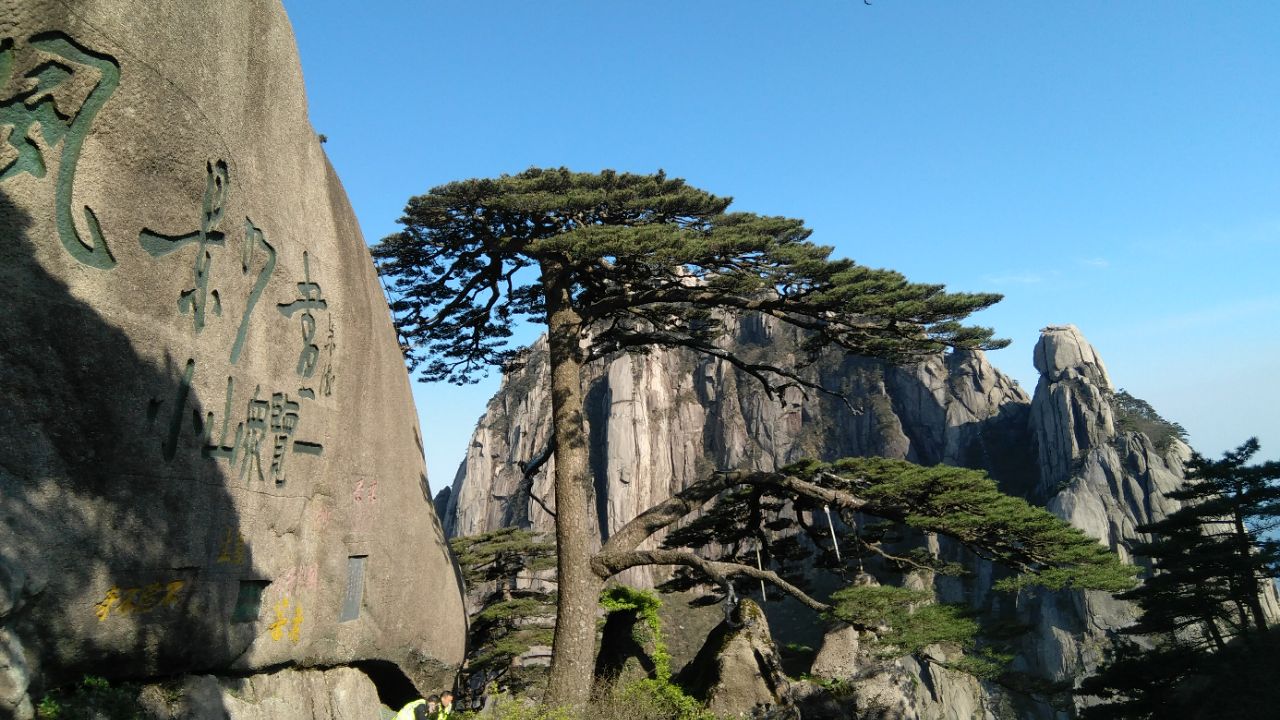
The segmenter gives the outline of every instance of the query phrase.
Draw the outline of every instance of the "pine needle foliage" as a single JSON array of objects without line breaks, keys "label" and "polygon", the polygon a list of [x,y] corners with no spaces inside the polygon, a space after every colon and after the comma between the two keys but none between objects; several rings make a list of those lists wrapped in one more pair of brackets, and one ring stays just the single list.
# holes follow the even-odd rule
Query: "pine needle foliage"
[{"label": "pine needle foliage", "polygon": [[548,615],[550,602],[554,599],[549,595],[540,594],[536,596],[522,596],[495,602],[487,605],[480,611],[472,616],[471,623],[475,626],[497,623],[514,623],[530,618],[544,617]]},{"label": "pine needle foliage", "polygon": [[724,352],[716,343],[725,329],[713,310],[762,312],[810,331],[812,351],[835,345],[854,353],[902,359],[948,347],[1001,347],[989,329],[961,325],[967,315],[1000,300],[996,294],[947,293],[941,285],[908,282],[900,273],[828,258],[832,248],[809,243],[810,232],[800,220],[726,211],[732,199],[706,193],[660,171],[651,175],[532,168],[520,174],[447,183],[410,199],[401,220],[405,230],[384,238],[372,251],[380,270],[391,282],[392,307],[409,362],[425,381],[473,382],[490,366],[504,366],[521,356],[509,343],[515,320],[546,323],[545,284],[551,271],[572,286],[572,302],[591,334],[592,354],[600,357],[616,350],[682,346],[714,354]]},{"label": "pine needle foliage", "polygon": [[1195,454],[1187,466],[1187,483],[1167,496],[1185,503],[1182,508],[1160,521],[1138,528],[1152,538],[1134,547],[1134,553],[1151,558],[1153,573],[1141,586],[1120,596],[1137,602],[1142,611],[1138,621],[1124,632],[1139,639],[1122,644],[1099,674],[1085,680],[1080,692],[1106,701],[1085,711],[1088,718],[1229,717],[1217,714],[1217,687],[1230,683],[1238,688],[1235,706],[1274,704],[1273,683],[1241,683],[1238,678],[1254,675],[1252,665],[1274,663],[1280,643],[1263,598],[1280,572],[1280,543],[1274,535],[1280,527],[1280,461],[1248,465],[1260,448],[1256,439],[1250,439],[1217,461]]},{"label": "pine needle foliage", "polygon": [[[940,465],[926,467],[888,458],[850,458],[828,463],[806,460],[782,469],[778,472],[805,479],[866,501],[858,510],[861,524],[852,512],[845,515],[843,526],[861,529],[840,534],[847,561],[874,556],[885,540],[900,536],[905,528],[942,534],[961,542],[975,554],[1015,570],[1016,574],[997,582],[996,589],[1011,592],[1030,585],[1052,589],[1090,589],[1116,592],[1133,588],[1137,568],[1123,564],[1108,548],[1045,510],[1003,493],[983,471]],[[754,565],[754,549],[761,548],[763,561],[780,565],[797,584],[803,580],[799,575],[809,564],[837,567],[825,521],[805,521],[805,512],[821,511],[821,504],[766,486],[754,485],[727,492],[704,515],[671,532],[664,543],[667,547],[725,546],[728,557]],[[930,561],[917,553],[889,558],[900,570],[923,569],[955,573],[956,566]],[[765,532],[765,527],[781,531],[799,527],[810,541],[801,543],[801,533],[780,537]],[[810,559],[816,548],[820,557]]]},{"label": "pine needle foliage", "polygon": [[1174,440],[1185,442],[1188,438],[1187,430],[1178,423],[1170,421],[1159,415],[1149,403],[1132,395],[1124,389],[1119,389],[1109,400],[1115,414],[1116,427],[1120,430],[1145,434],[1152,440],[1156,448],[1162,451],[1167,450]]},{"label": "pine needle foliage", "polygon": [[542,533],[511,527],[477,535],[455,538],[449,542],[467,583],[481,598],[481,609],[470,617],[470,654],[468,658],[468,672],[492,679],[501,678],[506,685],[517,690],[529,687],[540,681],[541,671],[528,672],[513,668],[513,662],[536,645],[549,645],[552,641],[551,619],[555,611],[556,594],[530,589],[530,581],[537,573],[555,568],[555,548]]},{"label": "pine needle foliage", "polygon": [[517,575],[530,574],[555,568],[555,544],[548,541],[543,533],[514,527],[508,527],[480,534],[455,538],[449,542],[463,572],[464,579],[471,585],[513,580]]},{"label": "pine needle foliage", "polygon": [[901,587],[876,585],[858,585],[839,590],[831,595],[834,606],[831,616],[854,625],[884,628],[880,640],[896,649],[896,654],[915,653],[934,643],[951,643],[968,646],[978,634],[978,625],[964,608],[954,605],[933,603],[932,592]]},{"label": "pine needle foliage", "polygon": [[[391,306],[407,361],[425,381],[474,382],[492,366],[511,368],[524,358],[510,342],[515,322],[525,320],[547,327],[552,424],[559,598],[548,697],[580,708],[587,700],[584,680],[592,665],[595,626],[589,612],[606,580],[626,563],[657,561],[631,551],[593,553],[586,488],[590,487],[580,379],[588,362],[618,353],[680,348],[722,361],[757,381],[775,398],[789,388],[827,392],[803,371],[832,349],[897,362],[917,359],[950,348],[996,348],[1005,345],[989,329],[962,324],[969,315],[1000,300],[995,293],[948,293],[942,285],[910,282],[899,273],[830,258],[831,248],[809,242],[811,232],[801,220],[727,211],[731,202],[665,175],[530,169],[520,174],[448,183],[410,200],[401,221],[405,229],[382,240],[372,251],[380,272],[390,283]],[[776,365],[736,353],[728,341],[729,318],[754,313],[803,332],[806,339],[794,362]],[[686,563],[697,560],[665,554]]]},{"label": "pine needle foliage", "polygon": [[[973,609],[957,604],[934,602],[932,592],[901,587],[876,585],[856,585],[839,590],[832,594],[833,609],[828,615],[855,626],[879,628],[878,632],[867,638],[873,640],[872,649],[884,659],[910,654],[926,657],[932,662],[982,678],[994,679],[1000,676],[1011,659],[1011,655],[999,653],[991,644],[980,643],[982,629]],[[939,660],[929,655],[934,644],[962,650],[966,654],[954,660]]]},{"label": "pine needle foliage", "polygon": [[927,467],[888,458],[853,458],[835,462],[830,469],[850,489],[869,500],[865,513],[902,523],[917,530],[941,533],[959,541],[979,556],[1018,570],[1017,574],[996,583],[996,590],[1012,590],[1032,586],[1050,589],[1090,589],[1114,592],[1131,589],[1138,569],[1124,564],[1108,548],[1044,509],[1028,504],[1025,500],[1002,493],[985,472],[942,465]]},{"label": "pine needle foliage", "polygon": [[1280,526],[1280,462],[1246,465],[1259,449],[1257,439],[1250,439],[1215,462],[1196,454],[1187,465],[1188,482],[1167,496],[1185,503],[1183,507],[1163,520],[1138,529],[1153,535],[1152,541],[1135,547],[1135,552],[1151,558],[1155,571],[1148,581],[1124,597],[1137,601],[1144,611],[1132,633],[1180,635],[1182,643],[1192,640],[1183,630],[1196,627],[1204,629],[1196,637],[1206,649],[1220,649],[1234,638],[1268,630],[1268,615],[1259,598],[1265,586],[1280,573],[1280,544],[1274,533]]},{"label": "pine needle foliage", "polygon": [[46,694],[36,708],[36,719],[41,720],[142,720],[150,715],[145,712],[137,700],[140,687],[137,683],[124,682],[113,683],[99,676],[85,675],[78,683],[55,689]]},{"label": "pine needle foliage", "polygon": [[[832,594],[825,614],[869,633],[863,636],[884,656],[916,654],[938,664],[986,678],[1000,676],[1010,657],[999,650],[1009,638],[997,637],[966,607],[935,603],[931,592],[875,583],[861,569],[864,563],[874,563],[891,577],[915,571],[958,573],[958,566],[938,560],[920,548],[904,551],[895,549],[914,531],[938,533],[958,541],[974,553],[1015,572],[995,584],[998,591],[1018,591],[1031,587],[1103,590],[1113,592],[1133,588],[1137,568],[1123,564],[1108,548],[1048,512],[999,491],[995,483],[982,471],[940,465],[928,467],[886,458],[851,458],[829,463],[806,460],[778,470],[778,474],[811,484],[808,496],[790,490],[798,485],[758,483],[735,486],[714,499],[703,515],[668,533],[664,547],[721,548],[717,560],[748,567],[769,568],[795,587],[804,588],[813,567],[823,568],[852,580],[851,585]],[[705,579],[698,573],[684,568],[662,589],[687,590]],[[829,498],[838,509],[836,537],[832,539],[819,494],[837,492]],[[937,643],[966,651],[961,659],[948,661],[931,657],[926,648]],[[750,592],[752,586],[739,582],[741,591]]]}]

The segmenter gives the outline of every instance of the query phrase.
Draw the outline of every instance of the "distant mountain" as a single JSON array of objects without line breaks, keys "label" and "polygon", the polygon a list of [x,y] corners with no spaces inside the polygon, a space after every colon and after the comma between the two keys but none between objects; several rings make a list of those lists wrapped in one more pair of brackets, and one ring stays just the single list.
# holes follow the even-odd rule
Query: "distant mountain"
[{"label": "distant mountain", "polygon": [[[1162,494],[1179,486],[1190,450],[1181,440],[1178,426],[1163,421],[1146,404],[1115,390],[1099,355],[1074,326],[1045,327],[1033,357],[1041,376],[1032,398],[978,352],[956,351],[901,368],[870,359],[833,356],[812,367],[809,379],[842,392],[849,402],[830,396],[789,391],[782,402],[767,396],[760,385],[725,363],[678,350],[622,355],[592,366],[584,382],[595,494],[594,524],[603,538],[645,509],[716,468],[774,469],[804,457],[885,456],[926,464],[944,463],[987,470],[1005,491],[1044,506],[1132,560],[1128,546],[1140,537],[1135,527],[1166,515],[1177,506]],[[551,530],[551,462],[527,479],[521,467],[546,449],[550,414],[544,347],[536,345],[525,367],[508,375],[480,421],[453,484],[436,498],[448,535],[469,535],[511,525]],[[996,594],[990,589],[998,570],[943,541],[919,538],[973,569],[967,577],[918,577],[934,587],[940,600],[969,603],[992,616],[1026,625],[1012,667],[1026,675],[1029,686],[1070,685],[1098,665],[1116,630],[1135,618],[1134,606],[1095,592]],[[836,643],[848,643],[847,633],[828,628],[823,656],[828,670],[861,677],[864,691],[913,718],[997,717],[1002,708],[1023,717],[1066,717],[1044,698],[905,660],[886,670],[860,667],[855,653],[831,667]],[[733,334],[738,353],[776,363],[794,361],[801,337],[767,318],[747,317],[736,323]],[[822,639],[823,628],[770,618],[777,635]],[[641,586],[654,582],[651,570],[634,570],[622,580]]]}]

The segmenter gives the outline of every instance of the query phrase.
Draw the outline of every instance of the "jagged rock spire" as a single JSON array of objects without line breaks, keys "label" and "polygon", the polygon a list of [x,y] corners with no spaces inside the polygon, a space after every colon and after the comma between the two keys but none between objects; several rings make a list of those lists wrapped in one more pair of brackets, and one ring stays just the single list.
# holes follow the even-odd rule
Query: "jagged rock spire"
[{"label": "jagged rock spire", "polygon": [[1040,486],[1037,494],[1044,498],[1051,496],[1072,474],[1082,457],[1090,450],[1105,444],[1116,435],[1115,423],[1109,397],[1114,391],[1105,366],[1097,352],[1074,325],[1052,325],[1043,329],[1034,352],[1034,365],[1041,374],[1032,403],[1032,422],[1038,446],[1040,466]]}]

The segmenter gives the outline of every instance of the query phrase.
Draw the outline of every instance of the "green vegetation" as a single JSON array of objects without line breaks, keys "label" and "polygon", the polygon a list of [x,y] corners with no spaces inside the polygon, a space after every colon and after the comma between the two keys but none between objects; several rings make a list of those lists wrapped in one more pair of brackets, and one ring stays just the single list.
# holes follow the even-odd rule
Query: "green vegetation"
[{"label": "green vegetation", "polygon": [[631,717],[641,717],[668,720],[715,720],[715,716],[704,709],[699,701],[688,695],[677,685],[668,679],[646,678],[628,684],[609,697],[603,698],[604,702],[597,701],[597,705],[618,708],[628,708],[625,715],[615,712],[614,716]]},{"label": "green vegetation", "polygon": [[[588,490],[591,486],[581,379],[586,363],[619,352],[643,352],[652,348],[683,349],[733,365],[744,380],[757,380],[772,399],[789,388],[828,393],[802,372],[828,350],[902,362],[954,348],[995,348],[1005,345],[988,329],[961,324],[971,314],[1000,300],[996,294],[949,293],[940,285],[912,283],[899,273],[829,258],[830,249],[809,242],[810,231],[800,220],[727,212],[730,202],[663,174],[575,173],[562,168],[449,183],[409,200],[403,219],[404,230],[384,239],[373,251],[381,272],[392,281],[392,307],[409,362],[426,381],[472,382],[490,366],[513,367],[525,354],[509,345],[515,321],[522,319],[546,325],[553,432],[558,602],[548,700],[576,707],[585,705],[594,663],[596,625],[592,610],[605,582],[624,569],[645,565],[681,565],[724,587],[732,576],[751,574],[750,564],[710,564],[683,547],[659,552],[636,550],[647,537],[676,524],[714,497],[739,485],[770,486],[789,498],[801,496],[854,513],[867,504],[855,477],[841,477],[839,468],[809,475],[713,473],[672,500],[658,504],[612,535],[601,552],[595,552]],[[963,489],[954,490],[960,504],[930,508],[921,496],[896,506],[889,496],[878,502],[891,522],[933,525],[1001,561],[1012,561],[1023,579],[1052,586],[1117,587],[1124,574],[1044,516],[1020,515],[1021,523],[1001,523],[964,504]],[[805,338],[792,366],[777,366],[725,343],[729,315],[763,314]],[[757,567],[755,577],[773,582],[817,610],[829,608],[772,573]]]},{"label": "green vegetation", "polygon": [[1162,451],[1167,450],[1174,440],[1186,441],[1188,436],[1186,431],[1180,424],[1166,420],[1156,412],[1149,403],[1130,394],[1125,389],[1121,389],[1109,398],[1114,414],[1117,430],[1142,433],[1151,439],[1157,449]]},{"label": "green vegetation", "polygon": [[880,640],[893,648],[894,654],[915,653],[934,643],[952,643],[966,645],[972,642],[980,628],[963,607],[945,604],[934,604],[931,592],[891,586],[863,585],[845,588],[834,593],[832,616],[853,625],[885,628]]},{"label": "green vegetation", "polygon": [[809,231],[800,220],[726,212],[732,199],[712,195],[663,174],[589,173],[534,168],[518,174],[448,183],[410,199],[400,221],[406,229],[383,239],[373,250],[381,271],[391,279],[398,328],[412,343],[407,358],[425,380],[472,381],[491,366],[503,366],[522,355],[508,344],[513,322],[521,318],[547,324],[553,286],[562,287],[579,319],[576,335],[594,326],[592,355],[628,348],[666,346],[708,352],[724,327],[707,312],[717,306],[732,311],[758,310],[815,333],[814,349],[833,344],[859,354],[896,357],[936,351],[948,346],[1001,347],[989,330],[960,326],[962,318],[999,300],[999,295],[946,293],[942,286],[911,283],[894,271],[861,267],[851,261],[827,259],[831,249],[808,242]]},{"label": "green vegetation", "polygon": [[[768,581],[818,612],[862,630],[866,642],[885,657],[913,653],[930,662],[987,678],[1001,676],[1009,659],[999,651],[1006,636],[995,637],[965,608],[934,603],[931,593],[858,581],[825,600],[809,596],[804,579],[814,566],[850,577],[853,567],[877,562],[882,575],[904,577],[911,572],[957,572],[956,566],[933,557],[922,547],[899,549],[915,533],[932,532],[955,539],[979,555],[1014,571],[995,585],[999,591],[1021,591],[1030,587],[1118,591],[1133,588],[1136,568],[1125,565],[1102,545],[1044,510],[1003,494],[983,472],[944,466],[925,467],[885,458],[857,458],[828,463],[803,461],[774,472],[713,473],[615,531],[595,557],[601,577],[642,565],[667,564],[681,567],[664,589],[688,589],[712,581],[727,598],[738,588],[747,593],[761,580]],[[698,706],[670,682],[671,668],[658,622],[658,598],[626,587],[609,587],[599,600],[611,613],[632,612],[645,637],[632,637],[639,646],[649,646],[653,664],[648,678],[614,690],[646,693],[690,717]],[[497,669],[527,648],[529,625],[517,621],[548,611],[544,599],[495,593],[492,602],[475,617],[485,650],[471,665]],[[546,560],[549,550],[527,532],[509,529],[455,542],[470,577],[501,583],[504,573],[520,573],[526,551]],[[645,538],[686,518],[688,508],[712,501],[702,515],[670,531],[661,550],[634,550]],[[835,538],[821,514],[825,505],[839,521]],[[706,559],[691,548],[722,547],[719,556]],[[928,649],[936,644],[945,648],[942,659]],[[837,557],[835,542],[845,549]]]},{"label": "green vegetation", "polygon": [[652,648],[651,657],[655,666],[651,676],[626,684],[620,689],[611,689],[612,699],[619,699],[626,705],[651,709],[661,717],[676,720],[711,720],[711,716],[703,709],[700,703],[672,681],[671,657],[662,632],[662,624],[658,612],[662,603],[654,592],[636,589],[623,585],[607,587],[601,594],[600,605],[611,613],[633,613],[640,621],[636,626],[645,628],[647,637],[636,638],[638,643]]},{"label": "green vegetation", "polygon": [[[1259,673],[1258,667],[1275,668],[1280,646],[1261,600],[1263,589],[1280,574],[1280,543],[1273,534],[1280,526],[1280,463],[1273,461],[1251,466],[1246,464],[1260,447],[1254,438],[1214,462],[1195,454],[1188,465],[1188,483],[1168,496],[1187,503],[1165,519],[1139,529],[1152,535],[1152,541],[1137,546],[1134,552],[1152,558],[1154,573],[1141,587],[1120,596],[1137,602],[1143,611],[1137,623],[1125,631],[1144,640],[1121,643],[1106,667],[1083,683],[1081,692],[1107,701],[1084,713],[1089,719],[1186,717],[1263,717],[1256,714],[1222,715],[1223,702],[1239,707],[1274,708],[1278,693],[1273,680]],[[1236,696],[1228,698],[1221,696],[1220,685],[1234,685]]]},{"label": "green vegetation", "polygon": [[[853,625],[883,628],[874,638],[873,647],[880,656],[887,659],[905,654],[922,655],[937,664],[987,679],[997,678],[1012,656],[998,653],[990,647],[978,646],[981,628],[971,609],[960,605],[934,603],[931,592],[891,586],[863,585],[841,589],[832,595],[833,606],[830,616]],[[927,649],[934,644],[948,645],[963,650],[966,654],[958,660],[943,660],[931,657]]]},{"label": "green vegetation", "polygon": [[499,695],[491,708],[481,713],[468,712],[456,713],[452,717],[458,720],[588,720],[720,720],[715,716],[699,708],[694,700],[690,706],[673,703],[671,698],[655,691],[653,683],[632,683],[620,688],[610,688],[606,693],[594,695],[582,709],[576,711],[566,706],[553,706],[538,704],[505,694]]},{"label": "green vegetation", "polygon": [[[898,550],[912,530],[938,533],[960,541],[973,552],[1016,572],[996,583],[996,590],[1015,591],[1032,586],[1117,591],[1133,588],[1137,568],[1125,565],[1104,546],[1046,511],[1000,492],[993,481],[980,471],[943,466],[925,467],[886,458],[853,458],[830,463],[803,461],[778,471],[792,482],[742,484],[719,496],[705,514],[670,532],[664,543],[670,549],[716,545],[725,549],[717,559],[723,572],[735,567],[744,577],[774,579],[773,572],[754,571],[758,551],[762,568],[774,568],[777,578],[803,591],[810,568],[819,567],[850,577],[852,567],[876,562],[885,576],[919,571],[955,573],[959,568],[931,556],[921,547]],[[1002,649],[1008,631],[1000,628],[985,628],[967,607],[934,603],[930,592],[889,585],[859,582],[833,593],[826,604],[812,597],[809,607],[865,631],[864,640],[886,657],[915,653],[935,663],[988,679],[1001,674],[1010,658]],[[702,573],[683,569],[663,588],[674,590],[687,589],[704,581]],[[930,657],[925,648],[938,643],[966,651],[958,661]],[[834,539],[823,516],[825,504],[839,519]],[[837,558],[835,543],[843,549]]]},{"label": "green vegetation", "polygon": [[[1132,588],[1137,570],[1120,562],[1116,555],[1097,541],[1048,512],[1021,499],[1004,494],[984,472],[941,465],[925,467],[886,458],[852,458],[831,463],[830,468],[848,490],[868,499],[863,512],[903,523],[917,530],[935,532],[962,542],[976,554],[1018,571],[1016,575],[995,583],[996,590],[1014,590],[1029,586],[1117,591]],[[815,465],[808,472],[822,472],[823,465]]]},{"label": "green vegetation", "polygon": [[468,584],[499,583],[509,588],[520,577],[555,568],[553,544],[547,541],[543,534],[523,529],[511,527],[476,535],[456,538],[450,541],[450,546],[458,560]]},{"label": "green vegetation", "polygon": [[607,612],[632,612],[643,622],[643,626],[648,629],[648,638],[636,638],[643,645],[646,639],[653,649],[652,656],[655,666],[654,677],[665,682],[671,678],[670,656],[661,628],[661,620],[658,613],[662,603],[655,593],[622,585],[615,585],[607,588],[601,593],[600,604]]},{"label": "green vegetation", "polygon": [[[800,575],[810,564],[837,569],[861,558],[880,558],[899,570],[957,571],[955,567],[919,553],[890,554],[885,547],[901,537],[906,528],[943,534],[961,542],[978,555],[1018,571],[997,583],[999,591],[1031,586],[1119,591],[1132,588],[1137,569],[1124,564],[1104,546],[1045,510],[1001,492],[984,472],[942,465],[926,467],[887,458],[850,458],[831,463],[803,461],[784,468],[776,474],[798,483],[757,482],[735,488],[700,517],[671,532],[664,543],[668,548],[697,547],[716,544],[727,547],[723,560],[754,566],[754,552],[759,549],[765,566],[774,565],[800,585]],[[826,503],[841,516],[843,530],[837,530],[837,541],[845,548],[842,561],[836,559],[827,523],[806,521],[806,513],[819,514]],[[800,531],[789,537],[770,537],[767,532]],[[671,589],[684,589],[685,583],[676,582]]]},{"label": "green vegetation", "polygon": [[554,547],[542,534],[517,528],[505,528],[479,535],[456,538],[450,542],[469,588],[481,594],[481,609],[469,619],[472,651],[468,664],[468,672],[482,674],[489,680],[500,680],[509,688],[518,692],[538,685],[543,681],[544,669],[515,667],[512,662],[537,645],[551,645],[552,639],[551,618],[554,614],[555,593],[531,589],[538,574],[554,568]]},{"label": "green vegetation", "polygon": [[143,720],[144,714],[137,701],[140,686],[134,683],[121,683],[113,684],[101,677],[85,675],[80,683],[51,691],[37,704],[37,719],[42,720]]},{"label": "green vegetation", "polygon": [[580,720],[580,716],[574,714],[570,709],[563,707],[551,707],[523,701],[504,694],[498,700],[490,712],[482,714],[470,711],[456,712],[449,717],[459,720],[471,720],[483,717],[489,720]]}]

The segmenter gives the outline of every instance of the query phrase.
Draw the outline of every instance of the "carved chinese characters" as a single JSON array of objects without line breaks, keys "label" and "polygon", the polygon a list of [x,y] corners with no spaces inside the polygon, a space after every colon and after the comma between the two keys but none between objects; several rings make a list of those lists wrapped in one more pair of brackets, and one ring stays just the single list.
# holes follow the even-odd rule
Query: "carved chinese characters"
[{"label": "carved chinese characters", "polygon": [[[0,643],[31,664],[31,697],[68,679],[56,674],[100,667],[128,678],[226,670],[239,676],[303,662],[335,666],[357,657],[396,663],[417,683],[432,685],[462,657],[465,617],[447,554],[422,488],[423,462],[413,443],[418,419],[381,289],[347,197],[311,125],[293,36],[280,0],[150,3],[137,0],[24,0],[0,4],[0,342],[0,575]],[[370,557],[369,583],[355,598],[366,612],[345,621],[344,565],[353,554]],[[20,710],[27,684],[10,691],[0,671],[0,719]],[[375,622],[390,607],[403,620]],[[440,662],[423,664],[410,648]]]},{"label": "carved chinese characters", "polygon": [[[82,147],[96,115],[117,88],[120,77],[119,65],[114,58],[87,49],[62,33],[50,32],[32,35],[25,44],[16,44],[13,38],[0,39],[0,123],[0,142],[7,141],[9,152],[0,156],[0,184],[24,172],[38,179],[46,176],[51,156],[57,156],[55,215],[59,238],[65,249],[79,262],[98,269],[112,269],[116,262],[102,233],[97,214],[89,206],[81,206],[83,220],[88,232],[89,241],[77,229],[72,198],[75,174]],[[77,104],[65,92],[80,73],[92,76],[92,90]],[[13,77],[19,55],[28,55],[34,65],[17,77]]]},{"label": "carved chinese characters", "polygon": [[139,243],[153,257],[162,257],[179,250],[190,243],[196,246],[193,271],[195,287],[182,291],[177,304],[181,312],[192,314],[196,333],[200,332],[205,326],[206,305],[210,296],[213,301],[213,312],[221,316],[221,303],[218,291],[207,289],[212,261],[211,246],[220,247],[225,245],[224,234],[217,229],[221,222],[228,188],[228,169],[225,162],[219,161],[207,165],[207,178],[199,229],[185,234],[170,236],[143,229],[139,235]]}]

